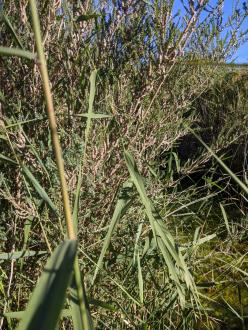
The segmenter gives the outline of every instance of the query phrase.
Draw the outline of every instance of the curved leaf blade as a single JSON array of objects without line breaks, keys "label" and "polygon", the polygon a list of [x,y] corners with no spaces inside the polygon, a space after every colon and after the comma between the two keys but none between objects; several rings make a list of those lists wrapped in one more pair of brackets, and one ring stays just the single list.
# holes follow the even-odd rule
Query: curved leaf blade
[{"label": "curved leaf blade", "polygon": [[28,168],[24,165],[22,165],[22,169],[27,178],[29,179],[33,186],[36,191],[39,195],[49,206],[55,213],[57,213],[57,209],[55,205],[49,197],[44,189]]},{"label": "curved leaf blade", "polygon": [[0,56],[13,56],[22,57],[31,60],[35,60],[36,58],[36,54],[33,53],[28,51],[17,48],[7,47],[0,46]]},{"label": "curved leaf blade", "polygon": [[54,330],[56,326],[63,307],[67,288],[70,282],[74,261],[76,254],[76,247],[77,245],[75,240],[66,240],[56,248],[48,262],[32,295],[22,320],[18,328],[20,330],[30,330],[34,329],[47,330]]},{"label": "curved leaf blade", "polygon": [[130,192],[132,189],[132,185],[129,181],[125,181],[121,189],[119,195],[112,218],[110,222],[109,226],[102,248],[96,267],[93,278],[92,283],[94,283],[98,274],[98,273],[102,268],[105,255],[109,247],[111,239],[112,236],[117,224],[125,213],[129,206],[131,202]]}]

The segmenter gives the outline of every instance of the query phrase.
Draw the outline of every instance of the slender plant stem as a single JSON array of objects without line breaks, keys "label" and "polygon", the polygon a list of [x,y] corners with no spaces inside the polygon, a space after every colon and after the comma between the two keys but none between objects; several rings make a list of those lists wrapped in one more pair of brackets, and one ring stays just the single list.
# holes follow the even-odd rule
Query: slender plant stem
[{"label": "slender plant stem", "polygon": [[[36,2],[35,0],[29,0],[31,10],[33,25],[38,57],[38,63],[41,75],[47,106],[47,110],[51,132],[56,160],[60,180],[66,224],[67,228],[67,234],[69,239],[76,240],[76,234],[74,227],[68,191],[65,175],[63,158],[57,130],[56,118],[54,110],[53,102],[45,56],[42,43],[40,25],[37,9]],[[77,290],[79,306],[83,327],[85,329],[93,329],[93,324],[91,318],[87,301],[85,289],[82,280],[80,268],[77,255],[74,264],[74,273]]]},{"label": "slender plant stem", "polygon": [[31,10],[32,15],[33,27],[36,43],[38,58],[38,63],[42,79],[43,87],[45,95],[47,106],[47,110],[53,143],[56,160],[60,181],[62,193],[63,203],[68,236],[69,239],[76,239],[76,235],[74,229],[71,210],[68,191],[67,184],[65,178],[64,164],[57,129],[56,119],[54,110],[53,101],[50,85],[46,62],[42,43],[40,26],[38,14],[35,0],[29,0],[30,4]]}]

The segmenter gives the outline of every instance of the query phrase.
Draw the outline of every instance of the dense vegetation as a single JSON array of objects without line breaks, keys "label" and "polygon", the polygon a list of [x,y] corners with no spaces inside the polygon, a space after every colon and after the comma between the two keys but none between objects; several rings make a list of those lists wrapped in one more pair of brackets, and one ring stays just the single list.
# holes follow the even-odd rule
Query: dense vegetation
[{"label": "dense vegetation", "polygon": [[[247,219],[247,165],[248,79],[247,66],[228,64],[238,48],[247,38],[247,31],[242,30],[248,14],[246,2],[238,3],[229,19],[223,17],[223,1],[183,0],[181,12],[174,0],[134,1],[48,1],[37,1],[43,41],[68,186],[78,244],[78,262],[85,285],[92,318],[96,329],[246,329],[248,316]],[[60,183],[54,155],[52,131],[49,127],[42,84],[40,56],[36,56],[37,43],[28,1],[7,0],[0,4],[1,13],[0,30],[0,228],[1,251],[0,258],[1,328],[14,329],[20,316],[16,311],[24,311],[31,294],[50,254],[67,235],[63,212]],[[67,293],[60,329],[77,328],[71,309],[75,284],[74,279]],[[219,159],[225,163],[235,176],[227,172]]]}]

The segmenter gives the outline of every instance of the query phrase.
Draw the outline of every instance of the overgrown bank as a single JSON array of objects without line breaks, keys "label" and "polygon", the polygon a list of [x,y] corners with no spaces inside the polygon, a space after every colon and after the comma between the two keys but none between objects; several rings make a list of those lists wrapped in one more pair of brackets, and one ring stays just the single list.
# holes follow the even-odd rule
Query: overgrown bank
[{"label": "overgrown bank", "polygon": [[[96,328],[192,329],[211,328],[217,329],[233,325],[245,328],[247,310],[246,289],[247,261],[244,243],[247,236],[247,198],[192,134],[189,128],[193,128],[214,151],[246,182],[247,71],[219,64],[224,62],[227,50],[233,47],[232,41],[210,48],[210,41],[216,40],[217,30],[209,31],[209,38],[204,47],[197,33],[187,34],[187,24],[175,27],[170,12],[169,2],[161,1],[152,9],[146,3],[131,5],[127,9],[116,6],[108,19],[105,6],[96,13],[85,5],[64,3],[59,12],[49,3],[39,6],[49,71],[71,200],[74,206],[74,219],[78,226],[79,257],[81,269],[85,274],[86,287]],[[1,187],[1,222],[2,254],[1,275],[4,312],[23,310],[48,255],[65,235],[59,184],[46,115],[38,62],[16,57],[1,57]],[[10,1],[5,3],[0,44],[31,50],[35,49],[28,7]],[[30,257],[15,259],[5,254],[18,251],[35,251]],[[5,318],[2,324],[5,328],[15,327],[15,319]],[[209,16],[201,28],[216,24],[215,15]],[[126,149],[133,155],[137,168],[129,156],[123,157]],[[70,316],[61,327],[72,327]],[[202,65],[208,53],[212,65]],[[96,68],[96,83],[88,80]],[[192,17],[201,9],[196,2]],[[157,220],[161,227],[151,227]],[[168,239],[171,245],[163,246]],[[188,43],[181,44],[185,37]],[[172,262],[167,261],[172,254]]]}]

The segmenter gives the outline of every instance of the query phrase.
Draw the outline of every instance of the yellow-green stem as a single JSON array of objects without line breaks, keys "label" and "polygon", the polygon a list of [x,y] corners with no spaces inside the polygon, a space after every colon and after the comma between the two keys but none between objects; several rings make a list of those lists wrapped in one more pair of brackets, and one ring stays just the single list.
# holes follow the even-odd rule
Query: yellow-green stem
[{"label": "yellow-green stem", "polygon": [[60,181],[62,193],[64,211],[67,229],[68,237],[70,239],[76,239],[76,235],[74,229],[71,210],[67,185],[65,178],[64,165],[61,148],[58,135],[57,128],[56,119],[54,110],[53,101],[50,85],[46,62],[42,43],[40,26],[38,14],[35,0],[29,0],[30,4],[31,10],[32,15],[33,27],[36,43],[38,58],[38,63],[42,79],[43,87],[47,106],[47,110],[53,143],[57,166],[59,174]]},{"label": "yellow-green stem", "polygon": [[[59,140],[57,129],[56,119],[53,104],[53,100],[50,85],[45,56],[42,43],[39,19],[35,0],[29,0],[31,11],[35,38],[38,56],[38,63],[40,70],[47,106],[47,110],[51,132],[56,160],[61,186],[64,210],[68,237],[69,239],[76,240],[76,234],[74,228],[72,215],[66,180],[65,179],[64,165],[63,161],[62,152]],[[84,285],[82,279],[79,264],[77,256],[74,263],[74,273],[78,296],[79,306],[83,327],[86,330],[93,329],[93,325],[88,306],[86,296]]]}]

